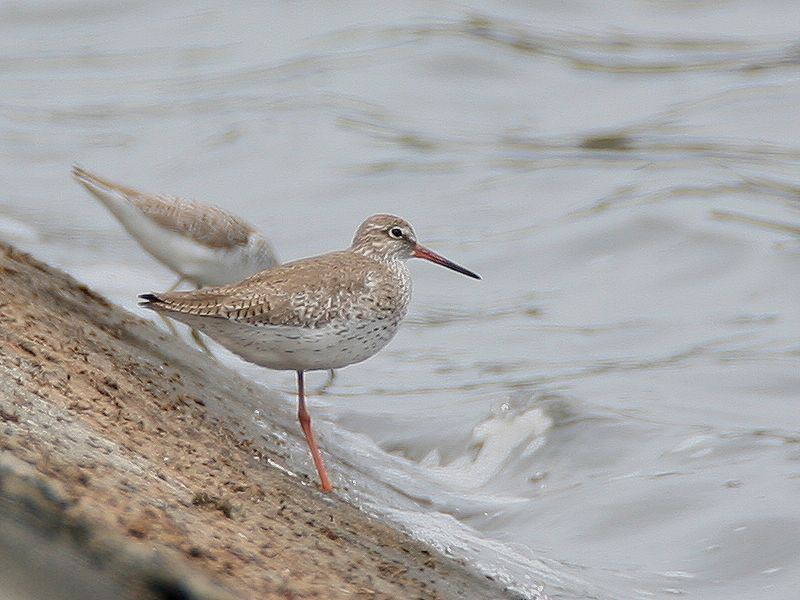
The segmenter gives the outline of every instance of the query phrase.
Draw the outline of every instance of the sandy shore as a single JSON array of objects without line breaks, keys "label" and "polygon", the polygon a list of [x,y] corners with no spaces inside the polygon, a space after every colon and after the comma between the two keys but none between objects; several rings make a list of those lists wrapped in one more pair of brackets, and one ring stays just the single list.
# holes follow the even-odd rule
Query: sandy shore
[{"label": "sandy shore", "polygon": [[149,323],[114,306],[73,279],[9,247],[0,246],[0,584],[8,598],[249,598],[480,599],[513,597],[496,584],[353,508],[334,495],[320,493],[314,485],[270,465],[282,463],[283,455],[254,442],[252,425],[226,413],[225,403],[247,396],[254,404],[265,391],[167,335]]}]

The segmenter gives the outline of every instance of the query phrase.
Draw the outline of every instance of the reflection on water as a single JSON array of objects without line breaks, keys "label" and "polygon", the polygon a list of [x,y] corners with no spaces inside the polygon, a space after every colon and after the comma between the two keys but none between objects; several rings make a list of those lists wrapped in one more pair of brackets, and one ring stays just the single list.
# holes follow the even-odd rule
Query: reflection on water
[{"label": "reflection on water", "polygon": [[[479,285],[414,262],[415,296],[407,322],[391,345],[373,359],[347,369],[311,404],[324,447],[334,450],[341,493],[534,598],[789,598],[800,584],[798,489],[800,298],[800,168],[796,26],[800,9],[790,2],[684,3],[630,1],[587,3],[420,3],[268,4],[240,7],[184,2],[140,6],[43,2],[0,6],[6,25],[0,48],[0,104],[3,189],[0,193],[0,235],[65,269],[133,311],[137,293],[168,288],[173,276],[142,253],[111,217],[70,181],[69,168],[75,162],[138,188],[197,198],[241,215],[267,233],[286,260],[348,246],[353,228],[371,213],[392,212],[410,220],[430,247],[483,274]],[[292,376],[244,366],[221,354],[252,377],[292,394]],[[289,470],[307,470],[304,451]]]}]

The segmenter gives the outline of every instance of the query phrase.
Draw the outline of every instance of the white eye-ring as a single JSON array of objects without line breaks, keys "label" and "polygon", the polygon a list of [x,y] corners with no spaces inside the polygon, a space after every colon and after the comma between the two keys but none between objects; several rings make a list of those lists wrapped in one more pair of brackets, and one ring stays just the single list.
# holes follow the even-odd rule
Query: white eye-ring
[{"label": "white eye-ring", "polygon": [[389,236],[395,239],[401,239],[404,237],[402,229],[399,227],[393,227],[388,230],[388,232]]}]

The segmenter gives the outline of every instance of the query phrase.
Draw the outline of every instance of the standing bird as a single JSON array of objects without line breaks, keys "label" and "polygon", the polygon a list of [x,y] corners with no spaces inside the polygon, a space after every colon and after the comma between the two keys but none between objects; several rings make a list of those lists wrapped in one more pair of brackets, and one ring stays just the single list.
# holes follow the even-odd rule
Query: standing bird
[{"label": "standing bird", "polygon": [[271,245],[262,233],[239,218],[217,207],[177,197],[142,193],[114,183],[74,166],[72,172],[74,179],[101,201],[145,251],[176,273],[180,277],[171,290],[176,289],[184,280],[194,284],[197,288],[228,284],[280,264]]},{"label": "standing bird", "polygon": [[414,257],[423,258],[479,280],[479,275],[436,254],[420,245],[411,226],[405,220],[389,215],[374,215],[360,225],[349,249],[288,263],[257,274],[237,283],[195,291],[140,295],[142,305],[202,331],[245,360],[272,369],[297,371],[298,417],[324,491],[333,490],[311,428],[311,420],[305,404],[304,371],[339,368],[363,361],[377,353],[391,340],[407,311],[411,293],[411,279],[405,260]]}]

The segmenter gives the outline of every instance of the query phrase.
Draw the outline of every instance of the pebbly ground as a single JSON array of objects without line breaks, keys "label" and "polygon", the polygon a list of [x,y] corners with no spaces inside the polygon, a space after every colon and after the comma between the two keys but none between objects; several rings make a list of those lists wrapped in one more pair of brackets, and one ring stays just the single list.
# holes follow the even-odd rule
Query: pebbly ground
[{"label": "pebbly ground", "polygon": [[283,462],[281,452],[255,443],[251,424],[237,421],[224,406],[245,396],[253,402],[265,391],[157,329],[153,325],[118,308],[69,277],[7,246],[0,245],[0,588],[8,600],[141,598],[188,599],[356,598],[371,599],[500,599],[513,597],[491,581],[368,516],[333,495],[320,493],[313,484],[270,465]]}]

